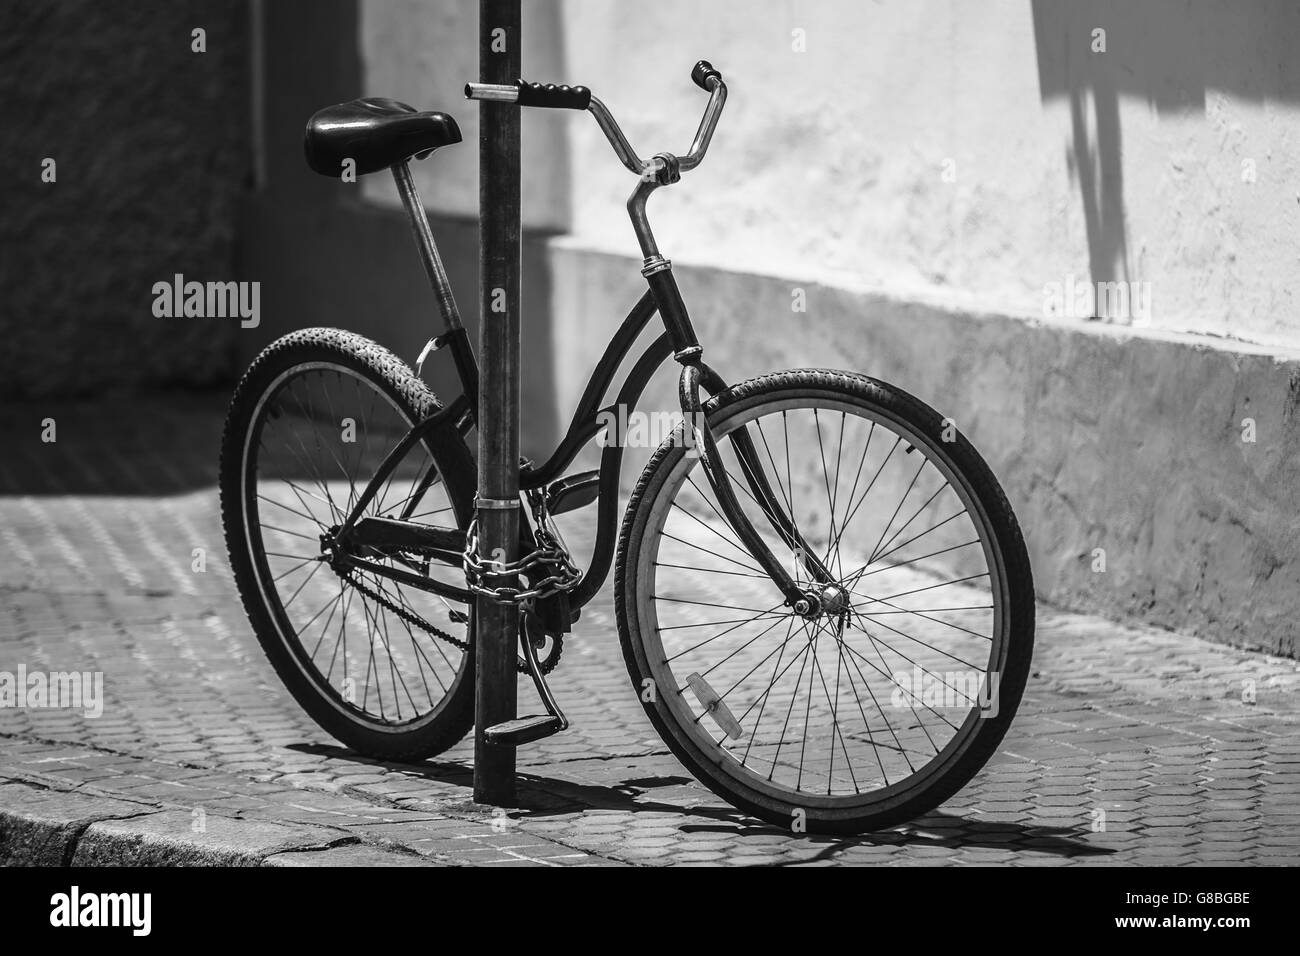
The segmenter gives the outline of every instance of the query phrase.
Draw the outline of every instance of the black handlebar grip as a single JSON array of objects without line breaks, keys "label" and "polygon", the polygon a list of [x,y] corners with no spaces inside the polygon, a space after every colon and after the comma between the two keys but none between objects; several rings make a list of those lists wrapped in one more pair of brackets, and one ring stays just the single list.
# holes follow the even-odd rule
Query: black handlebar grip
[{"label": "black handlebar grip", "polygon": [[529,83],[521,79],[516,82],[518,90],[517,105],[532,107],[586,110],[590,104],[591,92],[587,87],[549,84]]},{"label": "black handlebar grip", "polygon": [[711,77],[716,77],[721,83],[722,79],[721,73],[717,70],[706,60],[699,60],[693,68],[691,74],[691,78],[696,85],[707,92],[710,92],[707,80]]}]

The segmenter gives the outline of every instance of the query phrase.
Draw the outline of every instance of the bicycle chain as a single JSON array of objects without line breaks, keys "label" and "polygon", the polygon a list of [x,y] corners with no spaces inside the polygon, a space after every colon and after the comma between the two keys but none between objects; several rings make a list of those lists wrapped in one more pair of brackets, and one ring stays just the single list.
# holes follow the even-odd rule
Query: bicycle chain
[{"label": "bicycle chain", "polygon": [[[466,653],[472,652],[472,647],[469,642],[461,640],[444,631],[414,612],[395,603],[379,592],[362,583],[348,570],[337,572],[341,578],[362,594],[372,599],[395,614],[404,621],[456,647]],[[555,643],[555,649],[543,658],[539,658],[539,667],[544,675],[549,674],[559,662],[562,650],[562,636],[558,634],[549,635]],[[527,662],[517,655],[516,668],[521,673],[528,673]]]}]

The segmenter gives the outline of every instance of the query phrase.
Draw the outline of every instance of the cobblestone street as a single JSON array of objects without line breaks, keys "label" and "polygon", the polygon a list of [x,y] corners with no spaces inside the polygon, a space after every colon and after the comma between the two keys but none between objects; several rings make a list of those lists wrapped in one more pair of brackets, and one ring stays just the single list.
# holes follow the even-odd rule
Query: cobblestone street
[{"label": "cobblestone street", "polygon": [[[1300,669],[1294,661],[1040,607],[1034,672],[1017,718],[996,758],[967,788],[935,814],[888,832],[847,839],[793,835],[742,817],[692,779],[653,733],[626,675],[608,593],[591,604],[568,642],[552,684],[572,723],[570,731],[519,750],[521,807],[504,812],[470,802],[471,744],[465,741],[434,763],[388,766],[351,755],[320,730],[284,691],[251,634],[228,570],[219,527],[215,472],[224,395],[177,400],[10,407],[1,423],[8,455],[0,461],[0,670],[103,672],[104,713],[19,708],[0,710],[0,861],[559,865],[730,864],[1006,864],[1010,865],[1300,864]],[[57,442],[41,443],[42,419],[57,421]],[[580,520],[565,528],[571,539],[584,537]],[[204,571],[193,571],[195,549],[202,549]]]}]

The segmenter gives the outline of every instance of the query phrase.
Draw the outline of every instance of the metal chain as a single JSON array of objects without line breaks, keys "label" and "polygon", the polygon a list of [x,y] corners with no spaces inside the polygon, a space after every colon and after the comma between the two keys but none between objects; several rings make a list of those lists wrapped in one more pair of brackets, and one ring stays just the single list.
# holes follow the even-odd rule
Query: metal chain
[{"label": "metal chain", "polygon": [[[500,603],[514,603],[530,614],[536,601],[574,588],[581,581],[582,573],[573,563],[566,548],[549,528],[549,517],[543,496],[530,496],[537,525],[534,535],[537,548],[513,562],[481,561],[478,555],[477,519],[472,519],[466,534],[464,565],[468,590]],[[472,645],[446,632],[413,611],[395,602],[382,593],[363,583],[350,568],[337,571],[342,580],[407,623],[467,653],[472,653]],[[504,584],[493,586],[489,582],[493,580],[514,581],[524,574],[539,567],[545,577],[529,587],[521,588]],[[562,646],[562,635],[549,635],[556,644],[553,652],[538,660],[543,674],[550,673],[558,663]],[[527,673],[527,662],[517,654],[517,671]]]},{"label": "metal chain", "polygon": [[[567,550],[540,521],[535,532],[536,548],[515,561],[503,562],[480,559],[478,553],[477,519],[473,519],[467,531],[464,564],[468,590],[497,602],[521,605],[574,589],[581,580],[583,574],[572,562]],[[527,572],[539,567],[543,568],[546,576],[529,587],[521,588],[507,584],[491,585],[491,581],[514,581]]]}]

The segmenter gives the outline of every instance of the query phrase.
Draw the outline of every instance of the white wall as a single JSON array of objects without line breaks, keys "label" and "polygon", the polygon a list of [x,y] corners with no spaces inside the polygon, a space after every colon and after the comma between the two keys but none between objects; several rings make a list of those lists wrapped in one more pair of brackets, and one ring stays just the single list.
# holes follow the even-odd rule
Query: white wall
[{"label": "white wall", "polygon": [[[478,218],[478,104],[464,99],[464,83],[478,79],[478,5],[476,0],[361,0],[359,31],[365,83],[364,95],[393,97],[422,109],[438,109],[456,118],[464,142],[435,153],[433,157],[412,167],[418,187],[428,209],[447,215]],[[569,213],[568,139],[563,125],[553,114],[526,110],[521,134],[526,157],[521,172],[526,226],[565,232]],[[524,64],[539,76],[563,74],[558,0],[528,0],[523,4]],[[363,181],[364,196],[371,201],[392,205],[400,203],[390,177],[372,176]]]},{"label": "white wall", "polygon": [[[665,252],[675,259],[963,303],[1016,315],[1042,315],[1047,283],[1111,277],[1149,283],[1154,329],[1231,336],[1280,348],[1300,345],[1295,289],[1300,286],[1300,130],[1294,49],[1300,41],[1300,5],[1272,2],[1032,3],[1028,0],[660,0],[652,6],[617,0],[530,0],[524,3],[527,79],[587,84],[612,108],[640,153],[686,149],[706,98],[687,78],[695,59],[708,57],[727,77],[732,96],[707,163],[678,187],[655,196],[650,209]],[[420,180],[434,209],[467,216],[476,210],[474,113],[458,90],[475,69],[476,4],[471,0],[362,0],[367,92],[408,98],[449,110],[461,120],[468,142],[422,166]],[[525,175],[529,225],[571,230],[577,241],[602,250],[637,254],[622,205],[632,184],[588,116],[526,110]],[[1084,196],[1089,164],[1104,167],[1108,149],[1115,154],[1099,213],[1103,263],[1092,262]],[[1110,90],[1117,105],[1117,136],[1098,131],[1097,100]],[[1093,23],[1108,29],[1106,53],[1091,52]],[[1077,143],[1069,98],[1073,88],[1082,125]],[[392,201],[389,186],[377,181],[367,195]],[[1243,160],[1253,161],[1255,182],[1243,182]],[[804,30],[806,52],[795,50],[794,30]]]}]

